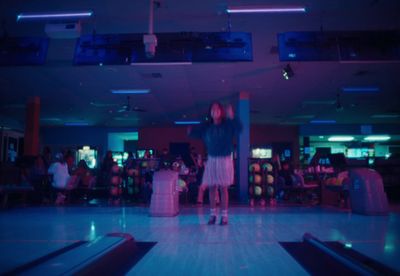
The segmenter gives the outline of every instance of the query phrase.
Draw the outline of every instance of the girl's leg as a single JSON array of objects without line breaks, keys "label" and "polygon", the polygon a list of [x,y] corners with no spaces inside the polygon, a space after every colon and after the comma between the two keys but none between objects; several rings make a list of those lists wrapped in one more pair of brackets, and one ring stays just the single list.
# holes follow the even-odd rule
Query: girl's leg
[{"label": "girl's leg", "polygon": [[210,209],[210,220],[209,218],[208,224],[215,224],[216,220],[216,202],[215,198],[217,187],[215,186],[209,186],[209,191]]},{"label": "girl's leg", "polygon": [[221,206],[222,212],[226,211],[226,213],[228,209],[229,197],[228,191],[228,187],[221,187]]},{"label": "girl's leg", "polygon": [[198,192],[197,203],[201,204],[203,203],[204,193],[204,192],[207,187],[205,184],[201,184],[198,189]]},{"label": "girl's leg", "polygon": [[216,206],[216,193],[217,187],[215,186],[210,186],[209,189],[209,196],[210,206],[211,210],[215,210]]},{"label": "girl's leg", "polygon": [[229,201],[228,186],[222,186],[221,189],[221,211],[222,215],[221,220],[221,225],[226,225],[228,222],[228,205]]}]

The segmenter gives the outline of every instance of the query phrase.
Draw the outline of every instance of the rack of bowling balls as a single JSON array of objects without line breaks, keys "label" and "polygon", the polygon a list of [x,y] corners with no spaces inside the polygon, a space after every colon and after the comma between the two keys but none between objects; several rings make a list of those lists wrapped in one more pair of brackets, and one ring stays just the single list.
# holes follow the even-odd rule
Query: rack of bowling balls
[{"label": "rack of bowling balls", "polygon": [[152,182],[153,172],[158,169],[159,164],[159,160],[155,158],[150,159],[136,159],[136,164],[134,167],[126,169],[125,174],[125,183],[123,183],[125,190],[127,196],[137,200],[142,196],[144,196],[143,189],[150,188],[145,186]]},{"label": "rack of bowling balls", "polygon": [[249,196],[251,200],[255,200],[259,199],[270,200],[274,198],[274,192],[275,194],[274,186],[275,180],[273,166],[269,161],[262,159],[249,159]]}]

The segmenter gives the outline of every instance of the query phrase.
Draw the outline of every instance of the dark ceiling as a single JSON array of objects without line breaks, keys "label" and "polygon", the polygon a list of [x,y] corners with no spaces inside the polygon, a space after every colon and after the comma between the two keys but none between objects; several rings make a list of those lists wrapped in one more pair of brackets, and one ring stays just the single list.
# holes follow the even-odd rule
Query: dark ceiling
[{"label": "dark ceiling", "polygon": [[[341,1],[299,0],[295,4],[306,5],[309,12],[302,14],[234,14],[228,17],[224,10],[227,5],[270,4],[286,4],[294,1],[217,1],[207,0],[197,1],[163,0],[155,11],[154,32],[214,32],[225,31],[230,24],[231,30],[237,32],[251,32],[253,40],[253,62],[209,63],[173,66],[73,66],[72,61],[75,44],[75,39],[51,39],[46,64],[41,66],[0,67],[0,117],[3,125],[24,125],[26,100],[32,96],[39,96],[41,100],[40,125],[62,125],[67,122],[86,122],[91,125],[114,126],[172,125],[175,120],[192,119],[201,119],[212,101],[218,100],[234,103],[240,90],[250,92],[251,123],[280,124],[304,124],[312,120],[335,120],[339,123],[400,124],[400,63],[379,62],[363,63],[316,62],[290,62],[295,75],[289,80],[283,80],[282,71],[287,62],[280,62],[276,49],[277,43],[277,33],[292,31],[347,31],[400,29],[400,0],[357,0]],[[147,33],[149,17],[149,0],[47,1],[43,0],[31,1],[1,1],[0,8],[0,19],[8,35],[44,36],[44,22],[16,22],[16,15],[21,12],[72,11],[92,10],[95,15],[83,22],[82,34],[99,33]],[[151,89],[151,94],[130,96],[131,107],[146,110],[146,112],[118,112],[127,101],[126,95],[111,94],[110,89]],[[380,93],[360,94],[343,94],[340,89],[345,86],[377,86],[381,89]],[[391,115],[389,119],[379,115]]]}]

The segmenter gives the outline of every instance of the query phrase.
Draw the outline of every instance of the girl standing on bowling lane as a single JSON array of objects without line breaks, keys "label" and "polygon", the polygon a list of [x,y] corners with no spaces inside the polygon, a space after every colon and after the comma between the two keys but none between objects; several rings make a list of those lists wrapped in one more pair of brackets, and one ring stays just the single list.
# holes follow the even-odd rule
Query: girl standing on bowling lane
[{"label": "girl standing on bowling lane", "polygon": [[188,127],[188,135],[194,138],[201,138],[204,142],[207,148],[208,158],[205,168],[202,183],[209,186],[210,212],[209,225],[215,224],[217,218],[215,194],[219,187],[221,196],[221,218],[220,225],[228,225],[228,187],[233,184],[234,178],[234,167],[232,154],[233,148],[233,138],[240,133],[242,126],[239,120],[234,117],[233,106],[229,105],[224,109],[221,103],[215,102],[211,106],[209,112],[209,118],[208,122],[192,129]]}]

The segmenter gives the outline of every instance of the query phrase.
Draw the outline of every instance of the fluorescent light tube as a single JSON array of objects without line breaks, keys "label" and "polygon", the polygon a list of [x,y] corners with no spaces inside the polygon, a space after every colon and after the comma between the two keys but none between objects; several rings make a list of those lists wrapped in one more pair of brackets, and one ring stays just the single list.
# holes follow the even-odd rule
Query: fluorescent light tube
[{"label": "fluorescent light tube", "polygon": [[169,66],[186,65],[192,65],[192,62],[148,62],[144,63],[145,62],[141,63],[132,63],[129,65],[136,66]]},{"label": "fluorescent light tube", "polygon": [[228,12],[226,13],[291,13],[306,12],[306,8],[303,6],[237,6],[235,7],[228,7],[226,11]]},{"label": "fluorescent light tube", "polygon": [[111,92],[113,94],[147,94],[151,91],[148,89],[112,89]]},{"label": "fluorescent light tube", "polygon": [[55,13],[20,13],[17,17],[17,21],[25,20],[46,19],[59,19],[72,18],[76,18],[89,17],[93,15],[93,11],[88,11],[84,12],[75,12]]},{"label": "fluorescent light tube", "polygon": [[386,141],[391,139],[391,137],[387,135],[370,135],[372,136],[367,136],[363,139],[366,141]]},{"label": "fluorescent light tube", "polygon": [[328,141],[333,142],[346,142],[353,141],[354,139],[354,137],[352,136],[332,136],[328,138]]}]

